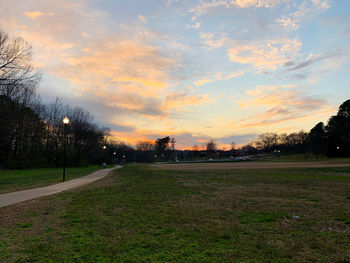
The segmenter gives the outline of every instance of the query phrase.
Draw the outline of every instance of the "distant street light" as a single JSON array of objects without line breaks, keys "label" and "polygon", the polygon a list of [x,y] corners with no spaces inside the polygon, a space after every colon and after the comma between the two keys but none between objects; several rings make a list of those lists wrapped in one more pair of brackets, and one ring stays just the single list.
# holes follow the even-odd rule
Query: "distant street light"
[{"label": "distant street light", "polygon": [[62,121],[64,125],[64,147],[63,164],[63,182],[65,181],[65,177],[66,161],[66,152],[67,136],[67,125],[68,125],[70,121],[68,117],[66,117],[68,116],[64,117]]}]

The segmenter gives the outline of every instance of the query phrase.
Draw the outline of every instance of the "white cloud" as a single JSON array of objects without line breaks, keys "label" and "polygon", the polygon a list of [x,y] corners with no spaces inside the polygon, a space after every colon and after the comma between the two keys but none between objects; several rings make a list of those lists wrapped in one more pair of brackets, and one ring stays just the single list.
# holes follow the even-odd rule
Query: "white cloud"
[{"label": "white cloud", "polygon": [[166,6],[168,7],[172,5],[174,3],[180,1],[178,0],[162,0],[164,1]]},{"label": "white cloud", "polygon": [[217,8],[248,8],[252,7],[261,8],[273,8],[279,4],[287,1],[289,0],[213,0],[209,1],[201,1],[193,8],[189,10],[189,12],[194,14],[193,19],[196,19],[202,15],[208,14],[209,13],[213,10]]},{"label": "white cloud", "polygon": [[278,24],[283,27],[285,31],[293,31],[299,29],[299,24],[306,19],[310,19],[310,17],[329,8],[330,6],[328,0],[312,0],[310,1],[305,1],[301,2],[301,4],[296,6],[296,10],[294,12],[290,12],[289,14],[284,15],[280,18],[275,20],[275,23]]},{"label": "white cloud", "polygon": [[315,6],[321,9],[326,9],[330,8],[329,0],[311,0],[314,6]]},{"label": "white cloud", "polygon": [[289,39],[283,38],[283,39],[263,41],[258,41],[250,43],[231,43],[230,48],[228,48],[228,54],[231,61],[242,64],[250,64],[259,69],[270,69],[275,70],[281,65],[295,57],[301,49],[302,44],[299,40],[293,39]]},{"label": "white cloud", "polygon": [[202,43],[206,45],[208,47],[206,48],[213,49],[211,48],[215,49],[223,46],[226,40],[226,38],[222,37],[219,39],[215,39],[215,38],[214,34],[210,33],[206,33],[202,32],[201,34],[200,32],[200,37],[202,41]]},{"label": "white cloud", "polygon": [[199,22],[196,23],[196,24],[191,27],[195,29],[196,29],[200,28],[201,23]]},{"label": "white cloud", "polygon": [[299,26],[297,22],[297,21],[289,17],[284,16],[284,17],[281,18],[276,20],[275,23],[279,24],[287,31],[291,31],[296,30],[300,27]]},{"label": "white cloud", "polygon": [[146,24],[147,24],[147,20],[144,15],[140,14],[139,16],[138,14],[138,20],[143,23]]}]

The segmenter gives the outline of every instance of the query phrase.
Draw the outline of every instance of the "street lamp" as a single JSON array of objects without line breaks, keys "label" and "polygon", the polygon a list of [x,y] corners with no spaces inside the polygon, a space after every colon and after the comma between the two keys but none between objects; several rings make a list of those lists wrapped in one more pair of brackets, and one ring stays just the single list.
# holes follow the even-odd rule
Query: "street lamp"
[{"label": "street lamp", "polygon": [[107,156],[106,152],[107,146],[105,145],[104,144],[102,148],[104,152],[104,161],[102,165],[104,166],[102,167],[106,167],[107,160]]},{"label": "street lamp", "polygon": [[70,121],[68,117],[66,117],[68,116],[64,117],[62,121],[64,125],[64,147],[63,164],[63,183],[65,180],[65,176],[66,160],[66,152],[67,136],[67,125],[68,125]]}]

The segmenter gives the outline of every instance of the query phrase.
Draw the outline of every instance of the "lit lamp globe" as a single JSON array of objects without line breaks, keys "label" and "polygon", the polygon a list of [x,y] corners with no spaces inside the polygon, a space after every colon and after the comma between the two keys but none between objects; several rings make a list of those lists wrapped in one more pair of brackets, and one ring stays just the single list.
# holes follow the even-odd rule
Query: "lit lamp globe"
[{"label": "lit lamp globe", "polygon": [[64,125],[68,125],[70,121],[68,117],[64,117],[62,121]]},{"label": "lit lamp globe", "polygon": [[103,146],[104,151],[107,147],[105,146]]}]

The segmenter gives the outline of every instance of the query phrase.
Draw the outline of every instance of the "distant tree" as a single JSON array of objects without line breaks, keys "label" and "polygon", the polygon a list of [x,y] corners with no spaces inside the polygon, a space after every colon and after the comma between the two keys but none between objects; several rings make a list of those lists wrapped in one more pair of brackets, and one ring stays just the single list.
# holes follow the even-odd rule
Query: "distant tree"
[{"label": "distant tree", "polygon": [[152,162],[154,159],[155,144],[153,141],[147,140],[145,141],[139,141],[136,145],[136,152],[137,150],[136,157],[136,161],[143,162]]},{"label": "distant tree", "polygon": [[175,150],[176,140],[175,138],[171,138],[170,141],[171,149],[174,150]]},{"label": "distant tree", "polygon": [[192,147],[192,151],[197,152],[199,151],[199,149],[198,145],[193,145]]},{"label": "distant tree", "polygon": [[259,135],[257,140],[256,143],[257,147],[259,150],[263,150],[268,152],[272,151],[276,149],[278,145],[278,135],[275,133],[265,133],[260,135]]},{"label": "distant tree", "polygon": [[348,120],[350,119],[350,100],[348,100],[346,101],[340,105],[337,115],[338,116],[344,117],[347,121]]},{"label": "distant tree", "polygon": [[308,136],[310,147],[313,153],[315,154],[317,160],[319,155],[320,154],[324,151],[326,135],[325,130],[324,123],[322,122],[320,122],[314,126],[310,131],[308,135]]},{"label": "distant tree", "polygon": [[299,139],[298,140],[297,151],[306,153],[307,149],[308,133],[302,130],[297,133]]},{"label": "distant tree", "polygon": [[170,140],[171,140],[169,136],[162,138],[158,138],[155,142],[156,151],[158,155],[159,155],[163,158],[166,157],[167,151],[169,150],[169,146]]},{"label": "distant tree", "polygon": [[235,142],[231,142],[230,147],[230,149],[233,153],[235,150],[236,146]]},{"label": "distant tree", "polygon": [[318,156],[323,152],[325,144],[326,136],[325,128],[323,122],[319,122],[310,130],[308,138],[309,140],[309,144],[312,151],[315,155],[317,160],[318,160]]},{"label": "distant tree", "polygon": [[292,149],[292,144],[289,139],[290,139],[290,137],[287,133],[283,133],[278,136],[278,139],[279,149],[280,147],[281,151],[286,152],[290,152]]},{"label": "distant tree", "polygon": [[253,143],[249,143],[247,144],[243,146],[242,146],[240,150],[245,154],[250,155],[256,154],[258,153],[258,149],[253,146]]},{"label": "distant tree", "polygon": [[171,138],[170,141],[171,148],[172,152],[172,156],[173,160],[176,160],[177,159],[175,147],[176,143],[176,139],[175,138]]},{"label": "distant tree", "polygon": [[[137,159],[136,153],[132,145],[130,145],[122,141],[115,141],[115,140],[111,138],[111,139],[107,145],[107,161],[110,162],[116,161],[122,163],[136,161]],[[144,153],[148,153],[146,152],[141,152]]]},{"label": "distant tree", "polygon": [[327,154],[330,156],[350,156],[350,99],[340,105],[337,115],[333,116],[330,118],[326,127],[327,141]]},{"label": "distant tree", "polygon": [[147,141],[139,141],[136,145],[136,150],[141,151],[153,151],[155,146],[154,142],[149,140],[145,140]]},{"label": "distant tree", "polygon": [[[24,168],[28,165],[34,166],[42,164],[41,158],[43,148],[42,139],[44,136],[44,123],[36,112],[29,107],[22,105],[8,97],[0,94],[0,167],[2,163],[13,168]],[[12,160],[13,164],[9,164]]]},{"label": "distant tree", "polygon": [[213,156],[217,150],[217,146],[216,142],[213,139],[209,140],[206,144],[206,151],[208,156]]}]

